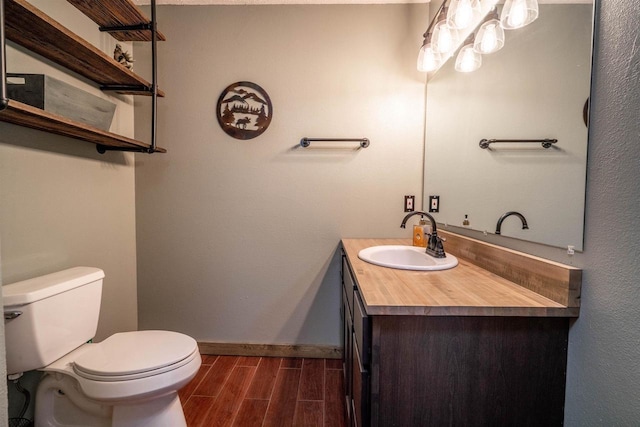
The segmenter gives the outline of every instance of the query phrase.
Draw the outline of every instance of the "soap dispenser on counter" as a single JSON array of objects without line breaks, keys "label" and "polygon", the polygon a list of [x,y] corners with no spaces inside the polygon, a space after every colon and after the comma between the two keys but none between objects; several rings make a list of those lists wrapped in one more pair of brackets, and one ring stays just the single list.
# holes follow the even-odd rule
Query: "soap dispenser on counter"
[{"label": "soap dispenser on counter", "polygon": [[423,247],[427,247],[427,242],[425,236],[425,231],[426,233],[425,227],[427,224],[425,219],[422,216],[418,224],[413,226],[413,246]]}]

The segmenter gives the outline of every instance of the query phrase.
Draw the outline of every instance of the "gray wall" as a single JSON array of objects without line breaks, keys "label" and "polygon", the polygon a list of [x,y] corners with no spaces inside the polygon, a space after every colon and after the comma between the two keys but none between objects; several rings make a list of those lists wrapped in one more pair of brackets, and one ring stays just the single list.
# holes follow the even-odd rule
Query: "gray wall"
[{"label": "gray wall", "polygon": [[570,331],[566,416],[566,424],[572,426],[637,426],[640,419],[640,310],[640,228],[637,221],[640,208],[640,96],[640,53],[638,49],[640,10],[635,0],[597,1],[601,13],[596,25],[596,39],[588,170],[584,272],[581,315]]},{"label": "gray wall", "polygon": [[[168,40],[160,44],[160,85],[168,94],[159,103],[159,144],[169,150],[168,155],[137,156],[136,177],[140,327],[185,331],[201,341],[247,343],[337,345],[339,340],[339,259],[335,256],[340,237],[410,236],[398,226],[403,216],[403,194],[414,194],[420,206],[424,115],[424,76],[416,71],[415,60],[427,16],[427,5],[370,5],[362,6],[159,6],[159,23]],[[246,141],[230,138],[221,129],[215,117],[216,100],[227,84],[245,80],[257,83],[269,93],[275,113],[270,127],[258,138]],[[372,146],[363,150],[292,149],[302,137],[368,137]],[[147,133],[146,104],[136,111],[136,135]],[[139,58],[144,61],[143,45],[135,45]]]},{"label": "gray wall", "polygon": [[[137,329],[137,319],[134,171],[133,155],[112,153],[102,156],[97,153],[94,145],[0,122],[0,226],[3,285],[78,265],[87,265],[103,268],[106,272],[100,321],[96,339],[100,340],[115,332]],[[7,49],[7,71],[19,73],[44,73],[118,104],[111,131],[133,137],[133,102],[131,96],[110,96],[103,93],[94,84],[9,42]],[[64,0],[35,0],[30,2],[105,52],[113,52],[115,39],[98,31],[96,24]]]},{"label": "gray wall", "polygon": [[[137,329],[137,312],[134,171],[133,155],[113,153],[98,155],[94,145],[0,122],[0,283],[5,284],[79,265],[95,266],[105,270],[102,305],[96,340],[101,340],[116,332]],[[133,101],[131,96],[111,96],[101,92],[94,84],[9,42],[7,48],[7,71],[19,73],[44,73],[116,103],[117,107],[111,131],[127,136],[133,136]],[[37,7],[105,52],[113,52],[115,41],[111,36],[99,32],[95,24],[65,0],[29,0]],[[23,403],[13,384],[9,386],[11,405],[7,407],[7,384],[3,380],[0,384],[0,425],[6,425],[8,415],[16,417]],[[4,378],[5,366],[4,324],[0,328],[0,375]],[[23,378],[22,384],[35,395],[35,384],[39,374],[32,372]],[[31,416],[33,405],[26,415]]]}]

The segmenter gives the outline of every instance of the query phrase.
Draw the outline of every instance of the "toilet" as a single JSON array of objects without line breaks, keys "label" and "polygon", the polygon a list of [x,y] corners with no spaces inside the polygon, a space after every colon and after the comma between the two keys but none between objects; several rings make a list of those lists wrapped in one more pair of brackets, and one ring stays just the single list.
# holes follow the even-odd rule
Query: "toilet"
[{"label": "toilet", "polygon": [[201,360],[196,341],[187,335],[175,332],[154,330],[117,333],[99,343],[90,343],[97,329],[104,272],[98,268],[76,267],[62,271],[8,285],[2,286],[5,321],[7,372],[9,378],[17,378],[24,372],[37,369],[46,372],[37,389],[35,400],[35,426],[60,427],[64,426],[167,427],[187,427],[177,391],[197,375]]}]

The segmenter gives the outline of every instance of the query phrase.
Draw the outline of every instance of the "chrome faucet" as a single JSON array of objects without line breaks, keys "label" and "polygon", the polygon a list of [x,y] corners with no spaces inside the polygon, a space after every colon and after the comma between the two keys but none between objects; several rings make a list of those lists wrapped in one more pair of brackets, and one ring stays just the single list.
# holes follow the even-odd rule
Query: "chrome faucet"
[{"label": "chrome faucet", "polygon": [[443,239],[437,235],[437,228],[435,219],[428,213],[420,211],[415,211],[405,216],[400,226],[402,228],[406,228],[406,223],[409,218],[415,215],[421,215],[428,218],[430,220],[432,232],[431,233],[427,233],[428,237],[427,245],[426,249],[426,253],[436,258],[445,258],[446,256],[443,245]]},{"label": "chrome faucet", "polygon": [[497,223],[495,234],[499,235],[501,234],[501,230],[502,222],[508,217],[512,215],[519,217],[522,222],[522,229],[527,229],[529,228],[527,222],[525,218],[521,213],[514,211],[509,211],[502,215],[499,219]]}]

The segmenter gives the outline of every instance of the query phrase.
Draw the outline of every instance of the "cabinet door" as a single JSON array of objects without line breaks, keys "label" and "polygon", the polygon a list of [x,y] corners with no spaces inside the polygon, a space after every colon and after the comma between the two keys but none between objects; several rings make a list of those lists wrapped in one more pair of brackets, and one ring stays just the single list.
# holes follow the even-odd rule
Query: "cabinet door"
[{"label": "cabinet door", "polygon": [[358,426],[365,427],[370,425],[370,410],[369,372],[363,365],[358,346],[355,342],[355,333],[354,336],[352,373],[352,401],[351,406],[352,412],[353,425]]},{"label": "cabinet door", "polygon": [[364,366],[368,369],[371,356],[371,335],[370,318],[366,313],[365,308],[359,293],[357,289],[354,292],[353,305],[353,325],[355,336],[355,342],[358,348],[363,366]]},{"label": "cabinet door", "polygon": [[343,369],[347,418],[349,421],[349,425],[352,417],[351,404],[352,386],[351,375],[352,363],[353,334],[352,319],[349,312],[348,303],[346,293],[343,288],[342,297],[342,308],[343,316],[342,321],[343,335],[342,339],[343,351]]}]

